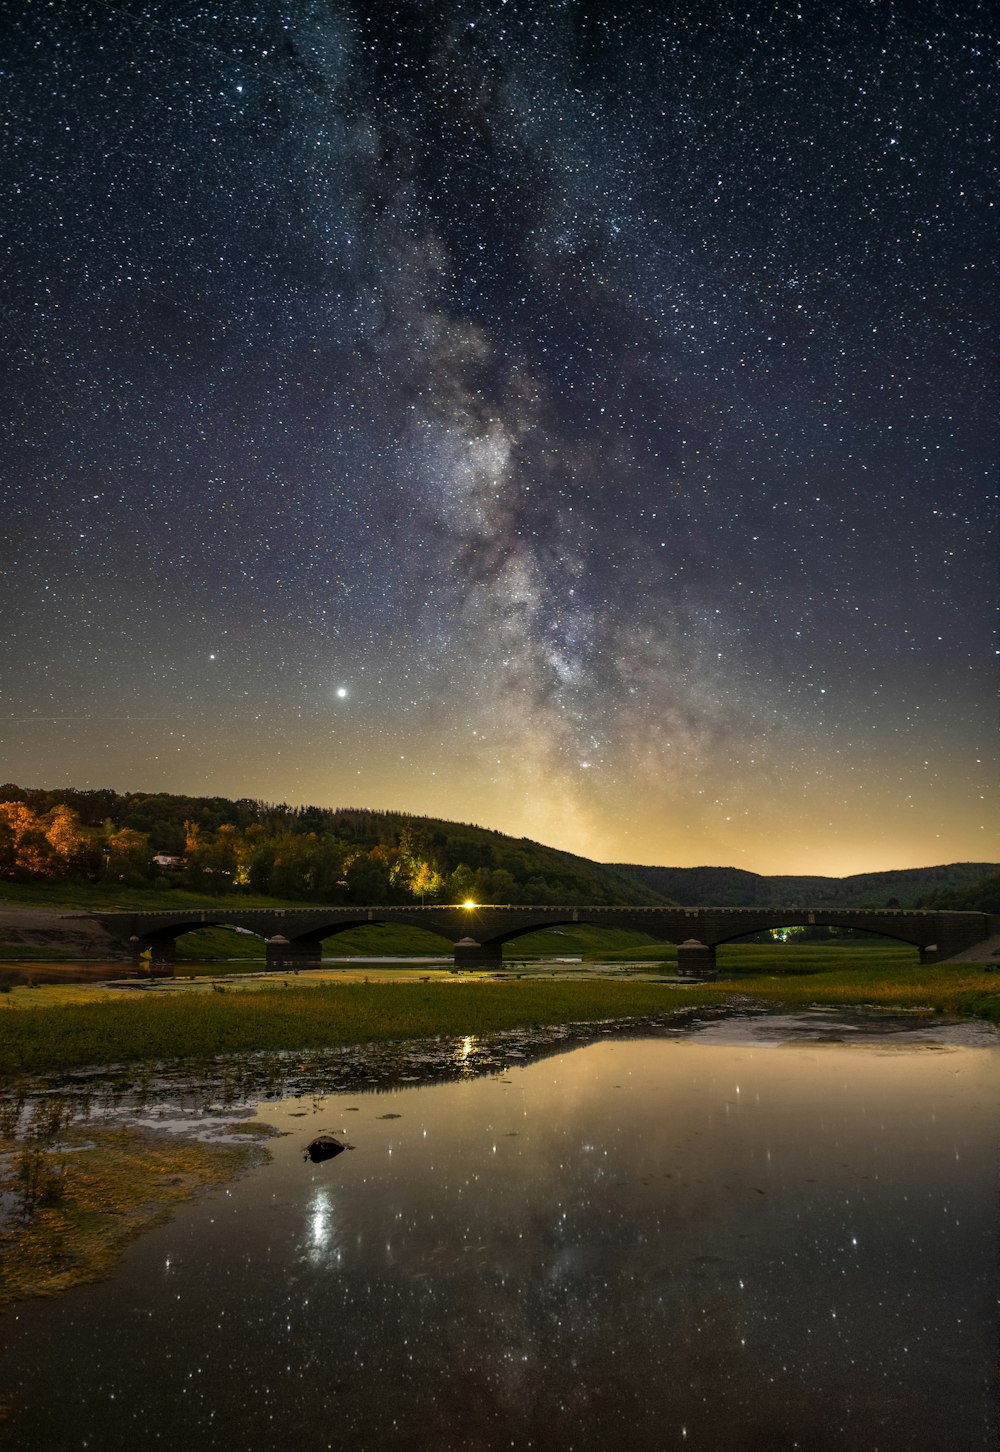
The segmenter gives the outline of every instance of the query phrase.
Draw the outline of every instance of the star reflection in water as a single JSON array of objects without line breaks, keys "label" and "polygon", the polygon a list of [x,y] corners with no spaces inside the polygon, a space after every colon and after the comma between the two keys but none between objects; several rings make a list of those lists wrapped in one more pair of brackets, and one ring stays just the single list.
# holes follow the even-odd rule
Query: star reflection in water
[{"label": "star reflection in water", "polygon": [[[459,1082],[393,1089],[387,1094],[318,1095],[305,1119],[302,1097],[260,1105],[259,1116],[282,1129],[269,1164],[138,1241],[114,1277],[57,1302],[21,1307],[0,1368],[3,1388],[18,1387],[10,1421],[11,1446],[133,1448],[158,1435],[161,1446],[263,1452],[274,1447],[432,1450],[548,1447],[553,1452],[601,1452],[624,1441],[635,1452],[682,1445],[704,1452],[846,1447],[992,1449],[997,1332],[996,1105],[1000,1100],[1000,1052],[993,1037],[971,1046],[933,1029],[856,1031],[842,1044],[770,1018],[736,1031],[722,1023],[684,1037],[606,1042]],[[301,1144],[321,1127],[338,1126],[349,1108],[355,1153],[303,1165]],[[159,1349],[155,1374],[128,1352],[138,1332]],[[454,1061],[473,1062],[483,1042],[470,1035],[447,1045]]]}]

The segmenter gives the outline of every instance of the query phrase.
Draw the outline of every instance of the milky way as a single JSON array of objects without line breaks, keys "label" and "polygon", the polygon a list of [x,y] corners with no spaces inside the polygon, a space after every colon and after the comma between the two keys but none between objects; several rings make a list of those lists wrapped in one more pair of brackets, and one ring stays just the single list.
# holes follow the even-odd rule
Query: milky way
[{"label": "milky way", "polygon": [[607,859],[836,872],[1000,857],[996,804],[996,378],[990,367],[995,290],[995,34],[978,4],[604,6],[571,3],[94,5],[15,6],[4,44],[4,511],[2,775],[23,785],[113,786],[397,808],[479,822]]}]

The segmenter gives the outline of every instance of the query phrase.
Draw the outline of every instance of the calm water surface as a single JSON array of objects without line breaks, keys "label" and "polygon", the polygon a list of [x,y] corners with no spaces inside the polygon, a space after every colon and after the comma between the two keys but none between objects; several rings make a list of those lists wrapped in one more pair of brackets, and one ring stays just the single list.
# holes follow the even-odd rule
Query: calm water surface
[{"label": "calm water surface", "polygon": [[[825,1016],[719,1022],[649,1039],[608,1040],[465,1082],[290,1098],[257,1106],[258,1117],[282,1129],[270,1164],[193,1206],[137,1242],[109,1281],[11,1311],[0,1320],[0,1393],[13,1405],[0,1444],[25,1449],[380,1449],[877,1449],[997,1448],[998,1190],[1000,1183],[1000,1048],[991,1029],[933,1029]],[[303,1144],[325,1129],[355,1146],[324,1164],[303,1160]]]}]

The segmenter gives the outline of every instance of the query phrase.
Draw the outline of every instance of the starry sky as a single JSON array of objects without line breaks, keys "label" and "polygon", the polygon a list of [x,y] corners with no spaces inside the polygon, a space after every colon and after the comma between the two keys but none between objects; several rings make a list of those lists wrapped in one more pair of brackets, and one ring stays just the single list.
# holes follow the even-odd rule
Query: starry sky
[{"label": "starry sky", "polygon": [[158,790],[390,808],[479,823],[609,861],[841,873],[960,860],[998,861],[995,225],[996,34],[986,5],[872,0],[612,5],[553,0],[239,3],[22,3],[6,7],[0,98],[3,288],[0,776],[24,785]]}]

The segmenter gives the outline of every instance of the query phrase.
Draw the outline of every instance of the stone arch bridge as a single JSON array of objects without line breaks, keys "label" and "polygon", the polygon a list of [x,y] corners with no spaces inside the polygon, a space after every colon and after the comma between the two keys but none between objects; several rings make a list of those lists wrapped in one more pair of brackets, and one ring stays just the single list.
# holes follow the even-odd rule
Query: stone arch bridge
[{"label": "stone arch bridge", "polygon": [[716,947],[721,943],[770,928],[812,925],[861,929],[918,947],[922,964],[944,962],[979,945],[1000,932],[1000,914],[889,909],[650,907],[459,905],[288,908],[283,910],[243,910],[234,903],[222,903],[216,908],[192,912],[88,913],[137,957],[148,952],[153,971],[169,972],[179,935],[207,926],[239,927],[264,938],[268,968],[282,970],[315,967],[320,964],[322,940],[363,924],[400,924],[427,929],[453,942],[456,967],[500,968],[503,945],[537,929],[577,924],[634,929],[678,946],[678,971],[692,976],[711,977],[716,973]]}]

